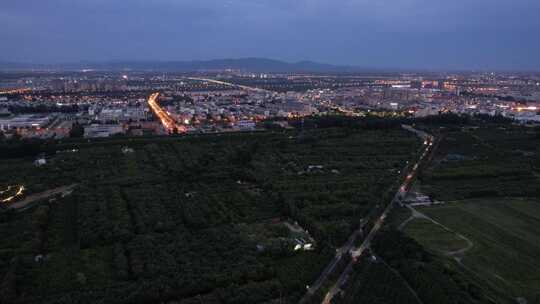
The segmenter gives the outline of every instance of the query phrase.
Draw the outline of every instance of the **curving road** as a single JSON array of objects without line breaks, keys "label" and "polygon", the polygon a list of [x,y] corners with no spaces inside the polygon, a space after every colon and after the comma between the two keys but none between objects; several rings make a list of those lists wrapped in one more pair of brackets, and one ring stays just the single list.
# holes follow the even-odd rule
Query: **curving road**
[{"label": "curving road", "polygon": [[33,194],[28,196],[22,200],[8,205],[8,209],[24,209],[29,206],[35,202],[43,200],[53,196],[60,195],[65,196],[71,194],[74,189],[78,184],[73,184],[68,186],[63,186],[45,191],[40,193]]},{"label": "curving road", "polygon": [[[25,189],[24,185],[20,185],[20,186],[14,186],[16,187],[11,186],[9,186],[5,189],[1,191],[0,192],[0,203],[8,203],[14,200],[14,199],[23,195]],[[6,193],[8,193],[13,189],[17,187],[19,188],[13,194],[3,198],[1,196],[5,194]]]},{"label": "curving road", "polygon": [[404,222],[399,226],[399,229],[403,229],[405,225],[409,222],[414,219],[424,219],[429,221],[436,225],[437,225],[444,229],[444,230],[453,234],[467,243],[465,247],[457,250],[451,251],[443,251],[443,254],[454,257],[463,255],[467,251],[471,249],[475,245],[470,239],[459,233],[451,229],[443,224],[428,216],[420,212],[410,205],[406,205],[407,208],[411,210],[411,217]]}]

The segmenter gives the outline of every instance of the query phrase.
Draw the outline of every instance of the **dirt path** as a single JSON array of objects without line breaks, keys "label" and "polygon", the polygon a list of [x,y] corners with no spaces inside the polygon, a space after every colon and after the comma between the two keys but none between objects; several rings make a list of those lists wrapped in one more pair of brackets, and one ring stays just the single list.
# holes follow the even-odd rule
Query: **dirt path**
[{"label": "dirt path", "polygon": [[[399,225],[398,229],[403,230],[406,225],[411,221],[415,219],[424,219],[430,221],[435,224],[441,227],[445,230],[455,235],[459,238],[464,240],[468,244],[463,248],[452,251],[442,251],[443,254],[454,259],[459,265],[472,274],[480,278],[484,277],[472,269],[468,267],[461,261],[465,253],[474,247],[474,243],[468,238],[461,234],[454,231],[441,223],[426,215],[420,212],[413,207],[407,205],[407,207],[411,212],[411,216]],[[527,304],[527,300],[523,297],[516,297],[515,299],[517,303],[522,304]],[[492,275],[506,284],[509,284],[505,279],[498,275],[492,272]],[[498,288],[490,283],[488,283],[492,289],[496,289]]]},{"label": "dirt path", "polygon": [[421,214],[418,212],[413,208],[409,208],[409,209],[411,212],[411,214],[409,218],[408,218],[399,225],[397,229],[402,231],[408,223],[415,219],[420,218],[422,218]]},{"label": "dirt path", "polygon": [[441,223],[426,215],[420,212],[410,205],[405,205],[411,212],[411,216],[399,225],[398,229],[403,230],[407,224],[411,221],[415,219],[423,219],[427,220],[449,232],[455,235],[459,238],[463,240],[467,243],[466,247],[457,250],[451,251],[443,251],[443,254],[456,258],[459,263],[462,255],[473,247],[474,243],[470,239],[459,233],[454,231]]},{"label": "dirt path", "polygon": [[28,196],[22,200],[9,205],[7,208],[10,209],[22,209],[27,207],[31,204],[37,201],[49,198],[49,197],[61,194],[62,195],[66,195],[70,194],[77,185],[78,184],[74,184],[67,186],[63,186],[45,191],[40,193],[33,194]]}]

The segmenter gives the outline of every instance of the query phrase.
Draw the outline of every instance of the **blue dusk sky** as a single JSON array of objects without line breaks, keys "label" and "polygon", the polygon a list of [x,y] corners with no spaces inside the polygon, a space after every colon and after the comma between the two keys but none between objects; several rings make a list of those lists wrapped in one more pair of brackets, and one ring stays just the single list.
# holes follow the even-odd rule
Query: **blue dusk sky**
[{"label": "blue dusk sky", "polygon": [[540,69],[540,0],[534,0],[244,0],[1,0],[0,5],[0,62],[61,63],[85,60],[96,61],[127,60],[201,60],[223,58],[262,57],[289,61],[310,60],[324,63],[385,68],[470,69]]}]

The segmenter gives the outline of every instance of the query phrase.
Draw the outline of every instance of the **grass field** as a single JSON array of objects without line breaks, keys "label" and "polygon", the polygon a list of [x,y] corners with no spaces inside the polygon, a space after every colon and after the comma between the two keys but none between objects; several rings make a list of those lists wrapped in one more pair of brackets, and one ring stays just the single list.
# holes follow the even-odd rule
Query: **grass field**
[{"label": "grass field", "polygon": [[[465,253],[461,261],[466,268],[499,290],[514,297],[523,297],[530,303],[540,303],[540,202],[536,200],[508,199],[499,198],[495,199],[485,199],[468,200],[441,206],[420,208],[420,211],[453,230],[464,235],[474,243],[473,247]],[[457,244],[445,234],[435,229],[430,231],[423,224],[413,223],[405,231],[429,249],[440,250],[446,247],[450,248]]]},{"label": "grass field", "polygon": [[435,251],[438,253],[446,254],[447,252],[456,251],[467,247],[467,242],[456,235],[456,234],[446,230],[440,226],[435,224],[428,220],[424,219],[414,219],[406,225],[405,230],[406,233],[414,237],[419,243],[425,247]]}]

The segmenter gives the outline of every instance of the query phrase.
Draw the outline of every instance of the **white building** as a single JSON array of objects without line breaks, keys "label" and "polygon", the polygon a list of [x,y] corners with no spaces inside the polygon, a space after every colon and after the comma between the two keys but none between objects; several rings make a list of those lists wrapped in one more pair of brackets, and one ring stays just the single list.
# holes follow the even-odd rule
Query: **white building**
[{"label": "white building", "polygon": [[94,124],[84,128],[84,136],[85,138],[108,137],[112,135],[119,134],[123,134],[124,132],[122,125],[116,124],[110,124],[102,125]]}]

